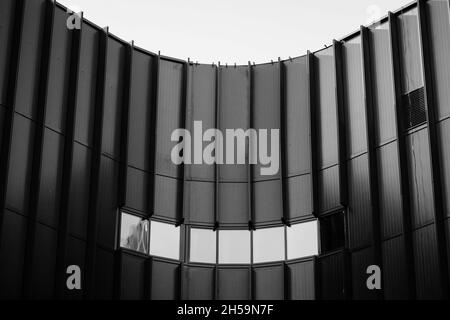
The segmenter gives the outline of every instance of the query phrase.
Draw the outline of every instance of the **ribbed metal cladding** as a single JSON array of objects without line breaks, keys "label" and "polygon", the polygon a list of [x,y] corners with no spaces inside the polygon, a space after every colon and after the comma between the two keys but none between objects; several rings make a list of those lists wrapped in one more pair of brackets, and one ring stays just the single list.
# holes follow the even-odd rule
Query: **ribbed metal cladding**
[{"label": "ribbed metal cladding", "polygon": [[[441,298],[448,297],[448,222],[450,202],[450,149],[449,64],[447,55],[450,44],[449,2],[440,0],[420,1],[315,53],[284,61],[242,66],[198,64],[152,53],[126,42],[83,18],[81,30],[69,30],[65,23],[70,14],[62,5],[48,0],[3,0],[0,4],[0,72],[0,298],[201,299],[384,299]],[[280,227],[345,212],[344,250],[292,261],[242,265],[197,264],[189,262],[189,228],[253,230],[268,227]],[[172,132],[179,127],[194,131],[194,121],[202,121],[203,129],[280,129],[280,172],[263,177],[259,165],[244,164],[240,165],[176,165],[171,162]],[[121,210],[139,217],[180,226],[180,260],[148,256],[118,248],[118,223]],[[79,265],[83,272],[83,291],[73,293],[65,289],[65,272],[67,265]],[[383,294],[366,290],[367,266],[379,263],[383,273]]]}]

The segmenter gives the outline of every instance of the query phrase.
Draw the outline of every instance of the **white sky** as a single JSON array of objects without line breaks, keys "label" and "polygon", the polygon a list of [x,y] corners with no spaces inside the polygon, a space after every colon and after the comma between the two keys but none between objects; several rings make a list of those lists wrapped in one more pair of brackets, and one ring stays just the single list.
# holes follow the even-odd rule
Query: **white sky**
[{"label": "white sky", "polygon": [[303,55],[308,50],[315,51],[329,45],[334,38],[339,39],[376,19],[411,2],[410,0],[232,0],[56,0],[74,11],[83,11],[86,18],[103,27],[110,26],[110,32],[127,41],[135,40],[136,45],[153,52],[160,50],[161,54],[187,60],[186,58],[203,63],[215,62],[245,64],[249,61],[260,63],[275,60],[279,57],[283,59]]}]

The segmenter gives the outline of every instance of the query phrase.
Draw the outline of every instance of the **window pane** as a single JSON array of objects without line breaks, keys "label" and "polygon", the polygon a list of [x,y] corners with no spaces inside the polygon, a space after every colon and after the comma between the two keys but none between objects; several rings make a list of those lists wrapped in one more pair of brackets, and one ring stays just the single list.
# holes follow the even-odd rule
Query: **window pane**
[{"label": "window pane", "polygon": [[130,215],[122,212],[121,220],[120,243],[120,247],[136,251],[141,253],[148,254],[149,228],[148,221],[135,216]]},{"label": "window pane", "polygon": [[302,258],[305,257],[313,256],[318,254],[318,235],[317,220],[312,222],[305,223],[294,225],[287,229],[288,256],[289,260]]},{"label": "window pane", "polygon": [[190,248],[190,261],[200,263],[216,263],[216,232],[211,230],[199,229],[191,229]]},{"label": "window pane", "polygon": [[173,225],[152,221],[150,225],[151,225],[150,240],[150,255],[155,256],[162,257],[177,260],[179,260],[180,252],[180,228],[178,228]]},{"label": "window pane", "polygon": [[254,256],[254,263],[261,263],[268,262],[281,261],[285,260],[285,241],[284,226],[279,228],[262,229],[254,232],[253,244]]},{"label": "window pane", "polygon": [[250,264],[250,256],[251,252],[250,247],[250,231],[240,231],[237,230],[233,231],[219,231],[219,263],[226,264]]},{"label": "window pane", "polygon": [[344,213],[338,213],[320,220],[320,225],[321,249],[321,253],[325,253],[333,251],[345,247],[344,217]]}]

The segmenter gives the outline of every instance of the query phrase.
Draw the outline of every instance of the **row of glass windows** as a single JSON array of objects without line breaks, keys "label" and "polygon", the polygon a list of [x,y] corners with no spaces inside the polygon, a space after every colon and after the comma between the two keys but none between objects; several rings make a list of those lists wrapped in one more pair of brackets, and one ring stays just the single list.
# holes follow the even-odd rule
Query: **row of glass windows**
[{"label": "row of glass windows", "polygon": [[[263,263],[296,259],[318,255],[318,228],[317,221],[313,221],[294,225],[290,227],[282,227],[262,229],[256,231],[240,230],[224,230],[214,231],[206,229],[190,228],[189,261],[194,263],[245,264],[250,264],[253,255],[253,263]],[[180,260],[180,228],[170,224],[147,220],[122,212],[120,231],[120,247],[153,256]]]}]

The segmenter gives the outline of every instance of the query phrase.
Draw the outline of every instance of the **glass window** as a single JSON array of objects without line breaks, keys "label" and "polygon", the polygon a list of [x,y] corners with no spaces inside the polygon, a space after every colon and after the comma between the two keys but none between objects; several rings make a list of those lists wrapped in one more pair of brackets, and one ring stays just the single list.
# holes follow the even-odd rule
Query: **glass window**
[{"label": "glass window", "polygon": [[321,233],[320,231],[321,241],[321,250],[323,254],[329,252],[345,247],[344,217],[344,213],[340,212],[331,216],[329,216],[320,220],[320,225]]},{"label": "glass window", "polygon": [[251,260],[250,257],[251,253],[250,246],[250,231],[242,231],[236,230],[230,231],[219,231],[219,263],[224,264],[250,264]]},{"label": "glass window", "polygon": [[162,257],[177,260],[179,260],[180,256],[180,228],[170,224],[163,223],[152,221],[150,224],[150,255],[155,256]]},{"label": "glass window", "polygon": [[254,263],[261,263],[268,262],[281,261],[285,260],[285,235],[284,226],[279,228],[275,228],[263,229],[255,231],[253,235],[253,255]]},{"label": "glass window", "polygon": [[148,221],[138,217],[124,213],[122,213],[121,218],[120,243],[120,247],[127,249],[136,251],[141,253],[148,254],[149,240],[149,226]]},{"label": "glass window", "polygon": [[287,229],[288,260],[303,258],[316,255],[318,254],[318,231],[317,220],[312,222],[305,223],[294,225]]},{"label": "glass window", "polygon": [[200,263],[209,263],[216,264],[216,232],[211,230],[201,229],[191,229],[190,244],[190,261]]}]

